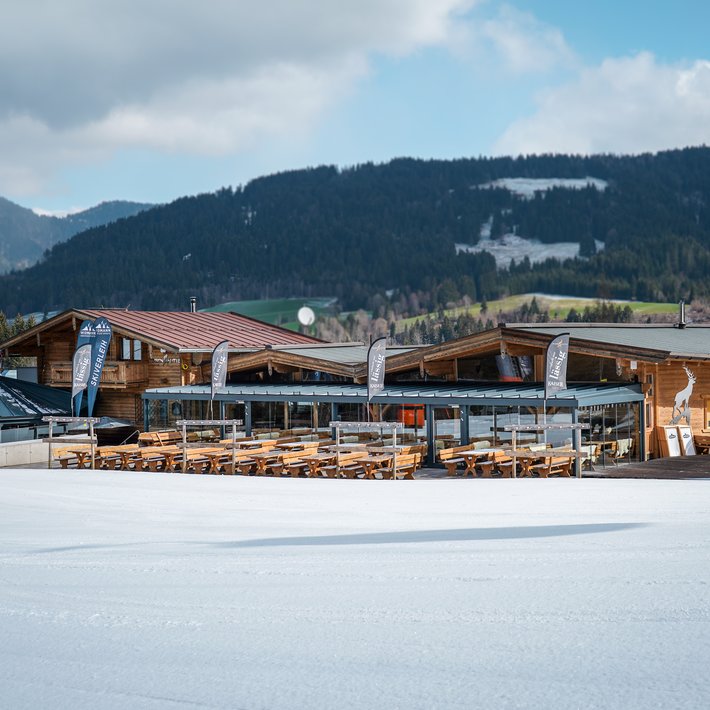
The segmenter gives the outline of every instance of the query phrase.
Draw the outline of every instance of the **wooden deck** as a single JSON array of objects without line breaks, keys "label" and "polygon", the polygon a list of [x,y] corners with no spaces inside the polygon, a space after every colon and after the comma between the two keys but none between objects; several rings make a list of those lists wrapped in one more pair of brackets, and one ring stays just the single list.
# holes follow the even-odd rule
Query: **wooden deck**
[{"label": "wooden deck", "polygon": [[664,479],[669,480],[701,478],[710,478],[710,456],[706,455],[660,458],[640,463],[624,464],[613,467],[608,467],[594,471],[585,471],[582,477],[611,478]]}]

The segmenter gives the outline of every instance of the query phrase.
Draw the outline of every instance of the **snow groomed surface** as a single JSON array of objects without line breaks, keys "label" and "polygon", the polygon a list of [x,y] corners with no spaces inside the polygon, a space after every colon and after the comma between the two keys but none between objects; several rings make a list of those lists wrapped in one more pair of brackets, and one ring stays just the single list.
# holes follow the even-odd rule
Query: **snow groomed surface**
[{"label": "snow groomed surface", "polygon": [[80,471],[0,470],[0,682],[3,707],[14,708],[625,708],[697,708],[710,706],[710,569],[710,481],[568,480],[448,480],[400,481],[290,480]]}]

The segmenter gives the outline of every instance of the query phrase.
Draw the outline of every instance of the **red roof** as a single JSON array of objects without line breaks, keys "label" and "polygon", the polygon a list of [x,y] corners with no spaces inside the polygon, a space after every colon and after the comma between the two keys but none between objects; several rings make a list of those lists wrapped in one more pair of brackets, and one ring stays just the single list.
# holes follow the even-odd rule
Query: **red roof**
[{"label": "red roof", "polygon": [[323,342],[315,338],[231,312],[167,312],[133,311],[117,309],[75,309],[74,314],[92,319],[103,316],[107,318],[113,327],[125,334],[147,341],[152,341],[173,350],[211,350],[221,341],[228,340],[230,348],[261,348],[268,345],[310,344]]}]

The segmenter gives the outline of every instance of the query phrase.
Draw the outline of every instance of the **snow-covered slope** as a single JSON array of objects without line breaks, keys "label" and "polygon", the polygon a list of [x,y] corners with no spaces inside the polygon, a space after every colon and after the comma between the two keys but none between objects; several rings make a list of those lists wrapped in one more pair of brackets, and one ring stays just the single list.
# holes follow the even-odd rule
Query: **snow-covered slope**
[{"label": "snow-covered slope", "polygon": [[[551,258],[561,261],[573,258],[578,258],[580,254],[580,244],[576,242],[543,243],[538,240],[525,238],[514,234],[506,234],[498,239],[494,239],[482,237],[477,244],[472,245],[464,244],[455,244],[456,253],[479,253],[485,251],[493,255],[499,268],[509,268],[513,259],[519,264],[526,257],[533,263],[539,263]],[[596,251],[604,250],[604,242],[595,239]]]},{"label": "snow-covered slope", "polygon": [[605,190],[608,184],[605,180],[592,177],[587,177],[578,179],[564,178],[524,178],[503,178],[476,186],[483,189],[499,188],[506,189],[517,195],[531,200],[535,193],[549,190],[553,188],[580,189],[591,187],[601,191]]},{"label": "snow-covered slope", "polygon": [[456,480],[388,481],[288,480],[78,471],[0,470],[0,682],[6,708],[407,708],[624,708],[700,708],[710,706],[710,633],[710,534],[707,527],[710,493],[708,481],[554,480]]}]

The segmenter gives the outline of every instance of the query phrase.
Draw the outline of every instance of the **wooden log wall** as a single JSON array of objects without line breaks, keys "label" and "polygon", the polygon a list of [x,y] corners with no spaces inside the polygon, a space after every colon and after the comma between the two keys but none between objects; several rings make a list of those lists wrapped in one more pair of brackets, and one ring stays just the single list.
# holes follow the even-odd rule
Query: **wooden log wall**
[{"label": "wooden log wall", "polygon": [[[684,364],[695,378],[689,400],[690,410],[690,426],[695,434],[710,433],[708,426],[706,405],[707,399],[710,395],[710,363],[689,360],[684,362],[677,361],[653,366],[654,384],[653,406],[654,412],[653,431],[648,431],[651,446],[655,456],[660,455],[657,427],[671,424],[673,419],[678,416],[678,410],[673,407],[678,393],[684,392],[689,385],[689,376],[683,368]],[[684,417],[677,423],[683,425],[687,423]],[[680,407],[684,409],[684,404],[680,402]]]}]

